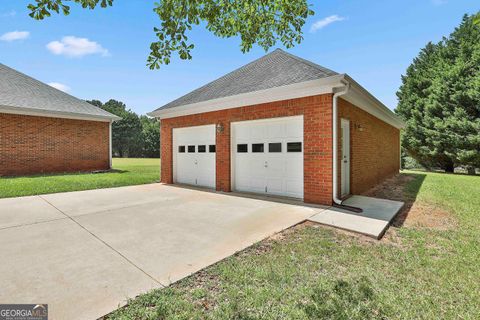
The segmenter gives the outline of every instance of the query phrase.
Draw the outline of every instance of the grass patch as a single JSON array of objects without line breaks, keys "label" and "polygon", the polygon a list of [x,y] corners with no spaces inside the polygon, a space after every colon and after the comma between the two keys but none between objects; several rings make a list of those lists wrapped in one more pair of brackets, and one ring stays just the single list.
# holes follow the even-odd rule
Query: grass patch
[{"label": "grass patch", "polygon": [[[434,173],[403,172],[401,178],[405,182],[398,186],[398,194],[409,204],[394,227],[389,230],[384,240],[379,241],[313,224],[300,225],[255,245],[165,289],[154,290],[131,300],[125,308],[121,308],[109,315],[108,319],[371,319],[478,319],[480,315],[480,267],[480,223],[480,177]],[[409,222],[415,210],[415,205],[421,205],[427,215],[429,208],[436,208],[448,213],[457,223],[451,228],[438,228],[434,225],[421,225]]]},{"label": "grass patch", "polygon": [[114,158],[112,165],[114,171],[102,173],[76,173],[56,174],[40,175],[20,177],[0,177],[0,198],[34,195],[62,192],[114,187],[151,183],[159,181],[160,169],[160,159],[154,159]]}]

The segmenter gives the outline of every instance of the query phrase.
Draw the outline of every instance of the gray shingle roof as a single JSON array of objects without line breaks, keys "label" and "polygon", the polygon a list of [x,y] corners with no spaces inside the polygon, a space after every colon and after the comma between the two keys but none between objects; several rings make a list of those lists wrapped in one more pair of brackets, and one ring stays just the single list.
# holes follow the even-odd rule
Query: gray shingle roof
[{"label": "gray shingle roof", "polygon": [[338,73],[321,66],[288,53],[280,49],[277,49],[272,52],[213,81],[169,103],[155,110],[165,109],[224,97],[282,86],[337,75]]},{"label": "gray shingle roof", "polygon": [[108,119],[116,120],[120,118],[104,110],[72,96],[4,65],[0,63],[0,107],[7,107],[11,110],[17,110],[21,112],[29,111],[43,113],[60,114],[64,116],[83,116],[91,118]]}]

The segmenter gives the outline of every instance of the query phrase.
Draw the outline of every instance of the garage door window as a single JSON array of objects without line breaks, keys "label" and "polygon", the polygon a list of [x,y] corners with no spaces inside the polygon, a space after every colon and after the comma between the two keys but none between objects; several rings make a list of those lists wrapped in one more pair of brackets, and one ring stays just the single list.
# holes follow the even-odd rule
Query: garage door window
[{"label": "garage door window", "polygon": [[248,144],[237,144],[237,152],[240,153],[247,153],[248,151]]},{"label": "garage door window", "polygon": [[257,144],[252,144],[252,152],[255,153],[263,153],[264,151],[264,144],[262,143],[255,143]]},{"label": "garage door window", "polygon": [[300,142],[291,142],[287,143],[287,152],[302,152],[302,143]]},{"label": "garage door window", "polygon": [[269,152],[272,153],[281,153],[282,151],[282,144],[280,143],[269,143]]},{"label": "garage door window", "polygon": [[216,145],[209,145],[209,152],[211,153],[215,153],[216,151]]},{"label": "garage door window", "polygon": [[195,153],[195,145],[189,145],[188,148],[188,153]]},{"label": "garage door window", "polygon": [[179,146],[178,148],[178,152],[181,153],[185,153],[185,146]]},{"label": "garage door window", "polygon": [[206,145],[199,145],[198,148],[198,153],[205,153],[206,151]]}]

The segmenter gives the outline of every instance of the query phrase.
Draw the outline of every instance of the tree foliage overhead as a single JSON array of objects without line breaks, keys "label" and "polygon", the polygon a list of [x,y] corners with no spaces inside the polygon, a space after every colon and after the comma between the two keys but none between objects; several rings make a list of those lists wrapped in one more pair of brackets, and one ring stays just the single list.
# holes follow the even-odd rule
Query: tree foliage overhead
[{"label": "tree foliage overhead", "polygon": [[112,151],[114,156],[122,157],[155,158],[160,157],[159,145],[160,141],[159,125],[156,120],[143,115],[139,117],[136,113],[128,109],[124,103],[116,100],[111,99],[104,104],[98,100],[86,101],[122,118],[121,120],[113,122],[112,127]]},{"label": "tree foliage overhead", "polygon": [[[162,0],[154,4],[154,11],[160,19],[160,26],[153,29],[158,40],[150,44],[150,53],[147,59],[147,65],[152,69],[158,69],[161,64],[169,64],[173,53],[177,53],[181,60],[192,59],[191,52],[194,46],[187,36],[192,27],[203,22],[208,30],[218,37],[225,38],[239,36],[241,40],[241,52],[248,52],[255,43],[266,50],[275,45],[278,40],[285,46],[289,48],[303,41],[302,29],[307,17],[314,14],[305,0]],[[78,3],[84,8],[95,9],[99,5],[104,8],[113,5],[113,0],[36,0],[28,6],[32,18],[40,20],[50,16],[52,12],[68,15],[71,8],[66,3]]]},{"label": "tree foliage overhead", "polygon": [[396,111],[406,122],[402,143],[407,152],[426,168],[439,167],[451,172],[455,166],[480,167],[480,26],[474,23],[475,17],[466,15],[461,23],[450,36],[435,44],[430,42],[423,48],[418,56],[408,68],[405,76],[402,76],[402,84],[397,94],[399,101]]}]

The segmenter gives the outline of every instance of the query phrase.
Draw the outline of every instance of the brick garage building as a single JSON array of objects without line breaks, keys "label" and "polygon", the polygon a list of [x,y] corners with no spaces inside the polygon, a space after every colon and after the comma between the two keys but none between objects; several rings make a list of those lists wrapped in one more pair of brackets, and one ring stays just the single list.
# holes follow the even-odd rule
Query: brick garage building
[{"label": "brick garage building", "polygon": [[360,193],[398,172],[400,167],[400,133],[403,123],[386,107],[346,74],[341,74],[277,49],[271,53],[240,68],[150,113],[161,120],[161,182],[187,184],[213,188],[220,191],[237,191],[290,197],[302,199],[306,202],[330,205],[334,201],[338,203],[351,194]]},{"label": "brick garage building", "polygon": [[43,173],[88,171],[109,169],[111,165],[111,122],[120,118],[88,103],[67,94],[4,65],[0,64],[0,176],[22,175]]}]

